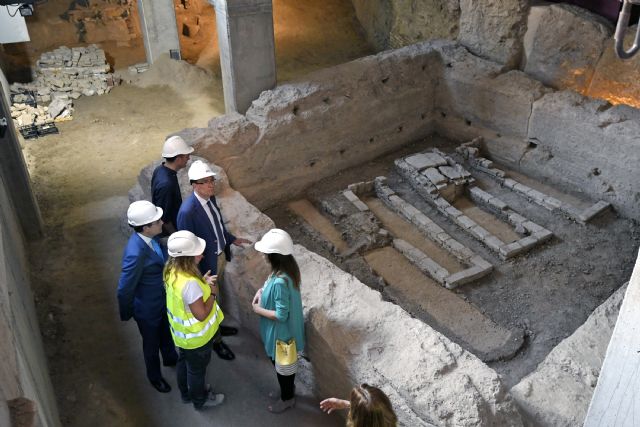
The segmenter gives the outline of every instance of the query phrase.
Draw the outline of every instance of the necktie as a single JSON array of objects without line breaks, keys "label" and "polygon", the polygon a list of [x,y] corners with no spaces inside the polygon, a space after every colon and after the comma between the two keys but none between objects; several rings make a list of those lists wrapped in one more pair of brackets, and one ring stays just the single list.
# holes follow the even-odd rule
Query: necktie
[{"label": "necktie", "polygon": [[154,250],[163,261],[164,263],[164,257],[161,249],[157,241],[153,239],[151,241],[152,246]]},{"label": "necktie", "polygon": [[220,223],[221,219],[218,215],[210,199],[207,204],[211,212],[213,219],[213,224],[217,238],[218,246],[218,253],[220,253],[226,245],[226,243],[222,229]]}]

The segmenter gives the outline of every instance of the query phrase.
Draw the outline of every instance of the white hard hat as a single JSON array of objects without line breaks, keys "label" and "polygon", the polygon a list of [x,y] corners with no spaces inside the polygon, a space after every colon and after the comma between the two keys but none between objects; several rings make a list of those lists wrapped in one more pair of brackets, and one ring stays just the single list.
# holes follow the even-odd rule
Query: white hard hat
[{"label": "white hard hat", "polygon": [[179,136],[172,136],[167,139],[164,143],[162,153],[162,157],[167,158],[171,158],[175,157],[179,155],[184,155],[192,153],[195,150],[190,146]]},{"label": "white hard hat", "polygon": [[284,255],[290,255],[293,251],[293,242],[289,234],[285,231],[281,229],[270,229],[261,239],[261,240],[255,243],[255,249],[263,253],[276,253]]},{"label": "white hard hat", "polygon": [[197,160],[193,162],[188,171],[188,175],[189,179],[193,181],[202,179],[207,177],[216,176],[215,172],[213,172],[210,166],[206,163],[200,160]]},{"label": "white hard hat", "polygon": [[180,230],[170,235],[167,242],[168,255],[172,257],[189,256],[196,256],[200,255],[204,252],[206,245],[205,240],[198,237],[188,230]]},{"label": "white hard hat", "polygon": [[156,206],[150,202],[145,200],[132,202],[127,212],[128,223],[133,226],[141,226],[149,224],[161,218],[163,214],[162,208]]}]

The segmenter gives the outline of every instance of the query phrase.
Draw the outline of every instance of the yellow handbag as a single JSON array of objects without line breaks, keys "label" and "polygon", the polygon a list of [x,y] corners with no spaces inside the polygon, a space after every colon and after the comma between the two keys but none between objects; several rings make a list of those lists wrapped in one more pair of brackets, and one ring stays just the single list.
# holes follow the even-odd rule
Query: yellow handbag
[{"label": "yellow handbag", "polygon": [[276,340],[276,350],[275,361],[276,365],[282,366],[286,366],[293,365],[297,362],[297,356],[296,343],[294,338],[291,338],[288,343],[280,340]]}]

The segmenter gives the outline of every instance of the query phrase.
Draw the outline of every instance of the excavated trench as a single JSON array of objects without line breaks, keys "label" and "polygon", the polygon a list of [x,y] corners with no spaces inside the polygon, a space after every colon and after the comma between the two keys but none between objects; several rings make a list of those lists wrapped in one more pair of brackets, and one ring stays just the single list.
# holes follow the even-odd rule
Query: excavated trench
[{"label": "excavated trench", "polygon": [[[501,182],[456,152],[457,144],[435,135],[419,143],[319,182],[308,191],[305,198],[282,204],[265,211],[281,227],[287,229],[298,242],[332,261],[414,317],[426,323],[487,363],[500,374],[509,388],[534,369],[555,346],[582,324],[592,311],[627,279],[634,246],[633,239],[624,239],[626,233],[637,237],[638,229],[634,222],[616,216],[611,210],[602,209],[584,225],[559,210],[552,211],[506,185],[503,179],[508,178],[582,211],[596,202],[561,190],[496,164],[491,168],[505,172]],[[430,153],[434,148],[470,172],[472,184],[459,188],[456,196],[446,193],[453,210],[446,211],[424,196],[394,164],[417,153]],[[381,191],[409,208],[403,215],[386,203],[375,181],[378,176],[387,176]],[[540,240],[511,252],[503,250],[531,239],[542,235]],[[476,274],[471,259],[490,264],[481,274]],[[503,246],[492,248],[490,236],[497,237]],[[475,225],[467,229],[460,216],[470,218]],[[503,203],[502,212],[497,212],[492,204]],[[454,283],[449,281],[466,274],[466,279]],[[486,204],[477,196],[495,199]],[[435,227],[437,233],[428,235],[429,227]],[[477,232],[477,226],[487,231],[486,235]],[[519,228],[513,218],[526,225]]]}]

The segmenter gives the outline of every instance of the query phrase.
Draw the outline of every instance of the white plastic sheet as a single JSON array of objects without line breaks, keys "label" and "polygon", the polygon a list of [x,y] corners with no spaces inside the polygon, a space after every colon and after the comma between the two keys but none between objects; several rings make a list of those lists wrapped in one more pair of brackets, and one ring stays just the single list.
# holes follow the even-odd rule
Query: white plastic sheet
[{"label": "white plastic sheet", "polygon": [[30,41],[29,35],[24,17],[21,16],[17,6],[11,5],[9,6],[0,6],[0,43],[4,44],[9,43],[25,42]]}]

